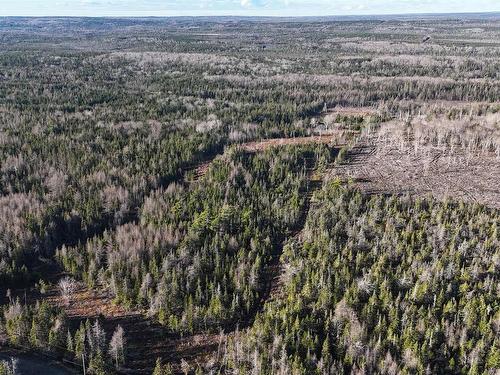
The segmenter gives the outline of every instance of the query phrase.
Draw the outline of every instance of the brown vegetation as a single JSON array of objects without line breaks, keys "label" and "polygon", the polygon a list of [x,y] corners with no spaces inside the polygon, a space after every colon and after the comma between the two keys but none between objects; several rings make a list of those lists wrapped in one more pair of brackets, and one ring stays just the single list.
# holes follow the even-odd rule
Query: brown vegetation
[{"label": "brown vegetation", "polygon": [[440,199],[451,198],[468,202],[477,202],[493,207],[500,207],[500,117],[498,113],[490,113],[483,116],[468,116],[450,120],[442,117],[416,117],[405,122],[400,120],[383,124],[379,129],[366,132],[360,139],[357,145],[347,153],[344,163],[335,169],[334,176],[353,181],[366,193],[400,194],[407,193],[420,196],[429,194]]},{"label": "brown vegetation", "polygon": [[321,144],[334,145],[338,146],[338,141],[343,138],[343,134],[336,133],[338,134],[330,134],[322,136],[297,137],[295,138],[286,138],[272,139],[260,141],[246,143],[241,145],[240,147],[249,152],[257,152],[265,150],[271,147],[278,147],[288,145],[297,145],[314,144],[312,143]]}]

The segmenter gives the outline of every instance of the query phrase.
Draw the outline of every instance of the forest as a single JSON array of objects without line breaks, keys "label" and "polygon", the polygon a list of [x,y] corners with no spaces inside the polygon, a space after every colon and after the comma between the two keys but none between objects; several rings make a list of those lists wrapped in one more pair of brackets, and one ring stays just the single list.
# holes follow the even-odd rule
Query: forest
[{"label": "forest", "polygon": [[499,294],[499,230],[500,218],[498,212],[479,205],[468,205],[451,201],[437,202],[432,199],[374,196],[368,197],[349,187],[341,187],[338,181],[331,181],[318,195],[318,208],[309,214],[301,243],[291,242],[285,247],[282,257],[285,268],[284,295],[267,305],[248,333],[234,338],[224,359],[226,367],[272,374],[303,373],[454,373],[482,374],[494,372],[500,365],[499,331],[500,327]]},{"label": "forest", "polygon": [[[63,365],[69,374],[241,374],[496,374],[500,367],[500,15],[481,16],[416,16],[408,18],[247,18],[227,17],[122,19],[118,18],[41,18],[0,17],[0,351],[30,353]],[[19,374],[18,362],[0,359],[0,375]]]}]

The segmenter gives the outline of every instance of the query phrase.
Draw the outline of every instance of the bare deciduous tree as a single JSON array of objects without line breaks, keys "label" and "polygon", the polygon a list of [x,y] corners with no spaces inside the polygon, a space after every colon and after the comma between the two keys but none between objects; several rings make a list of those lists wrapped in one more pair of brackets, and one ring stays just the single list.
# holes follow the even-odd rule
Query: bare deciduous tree
[{"label": "bare deciduous tree", "polygon": [[69,277],[64,277],[60,281],[59,280],[58,287],[64,300],[67,305],[69,305],[71,298],[73,294],[77,289],[77,283],[73,278]]},{"label": "bare deciduous tree", "polygon": [[188,362],[183,359],[181,361],[181,369],[184,374],[187,375],[191,369],[191,367]]},{"label": "bare deciduous tree", "polygon": [[119,324],[115,330],[111,339],[109,346],[109,352],[114,359],[115,360],[115,364],[117,368],[124,363],[125,357],[125,337],[123,328]]}]

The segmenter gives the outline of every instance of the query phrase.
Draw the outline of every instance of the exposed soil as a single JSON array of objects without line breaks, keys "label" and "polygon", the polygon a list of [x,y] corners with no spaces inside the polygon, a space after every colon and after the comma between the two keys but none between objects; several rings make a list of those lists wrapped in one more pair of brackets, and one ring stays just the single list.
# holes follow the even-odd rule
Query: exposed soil
[{"label": "exposed soil", "polygon": [[184,175],[184,182],[189,183],[193,183],[198,181],[205,175],[209,168],[213,160],[214,159],[211,159],[198,164],[186,169]]},{"label": "exposed soil", "polygon": [[333,115],[349,116],[356,117],[364,117],[376,115],[378,112],[377,110],[371,107],[336,107],[334,108],[328,109],[327,113]]},{"label": "exposed soil", "polygon": [[290,145],[320,144],[335,145],[339,146],[339,140],[343,139],[347,133],[345,132],[336,132],[335,134],[331,134],[320,136],[299,137],[295,138],[282,138],[265,140],[261,141],[251,142],[243,144],[240,147],[249,152],[256,152],[263,151],[269,148]]},{"label": "exposed soil", "polygon": [[[335,169],[330,177],[340,177],[343,181],[351,180],[366,194],[409,194],[417,196],[431,195],[438,199],[450,199],[473,203],[478,203],[500,209],[500,156],[495,152],[494,145],[482,148],[467,146],[463,147],[459,146],[451,147],[445,140],[423,144],[416,143],[414,134],[409,134],[407,139],[398,140],[386,135],[383,128],[379,132],[364,137],[346,154],[345,161]],[[478,142],[498,141],[500,130],[495,130],[494,123],[492,127],[485,130],[485,134]],[[463,129],[464,139],[468,129]],[[463,131],[457,128],[457,132]]]},{"label": "exposed soil", "polygon": [[75,329],[83,322],[88,319],[99,319],[109,339],[118,325],[124,329],[127,348],[125,366],[118,371],[123,374],[151,374],[157,357],[172,364],[175,371],[181,371],[180,366],[183,359],[187,363],[195,363],[196,360],[203,361],[203,357],[200,353],[210,353],[217,349],[218,344],[217,335],[213,334],[200,334],[184,337],[172,333],[153,319],[150,319],[145,311],[135,310],[128,310],[114,302],[111,296],[103,292],[90,291],[82,285],[78,291],[72,294],[69,303],[60,296],[56,289],[49,291],[44,298],[52,303],[64,309],[68,316],[69,324]]}]

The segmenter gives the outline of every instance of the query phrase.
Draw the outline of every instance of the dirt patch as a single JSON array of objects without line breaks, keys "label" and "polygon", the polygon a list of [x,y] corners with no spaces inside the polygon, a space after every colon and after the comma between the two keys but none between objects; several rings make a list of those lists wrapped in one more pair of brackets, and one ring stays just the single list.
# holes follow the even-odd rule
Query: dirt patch
[{"label": "dirt patch", "polygon": [[327,113],[333,115],[360,117],[372,116],[378,114],[377,110],[371,107],[337,107],[329,109]]},{"label": "dirt patch", "polygon": [[107,319],[114,319],[124,317],[129,317],[132,315],[141,315],[141,312],[130,312],[118,304],[114,303],[112,297],[107,293],[90,290],[82,286],[76,292],[71,295],[69,301],[65,301],[58,292],[57,290],[52,290],[45,300],[64,309],[69,319],[70,318],[78,318],[87,319],[100,317]]},{"label": "dirt patch", "polygon": [[426,120],[418,117],[409,124],[392,122],[384,125],[377,131],[363,136],[355,147],[348,152],[344,162],[334,170],[330,178],[339,177],[344,180],[351,180],[365,192],[371,194],[385,193],[396,194],[407,193],[420,196],[431,195],[439,199],[450,198],[472,203],[476,202],[500,209],[500,137],[499,116],[494,115],[463,119],[455,121],[439,119]]},{"label": "dirt patch", "polygon": [[207,160],[209,161],[204,161],[199,164],[192,167],[193,168],[186,169],[186,170],[184,174],[184,181],[188,183],[193,183],[199,181],[207,172],[213,160]]},{"label": "dirt patch", "polygon": [[249,152],[256,152],[263,151],[270,148],[275,147],[279,147],[289,145],[323,144],[332,145],[336,144],[345,137],[346,133],[340,132],[335,133],[337,134],[331,134],[320,136],[299,137],[293,138],[283,138],[263,140],[264,141],[251,142],[243,144],[240,147]]}]

